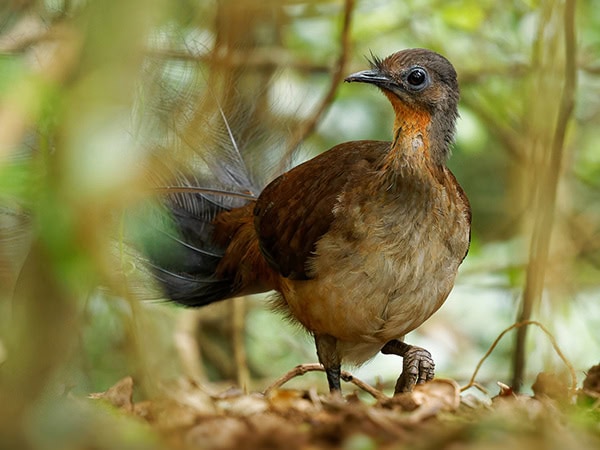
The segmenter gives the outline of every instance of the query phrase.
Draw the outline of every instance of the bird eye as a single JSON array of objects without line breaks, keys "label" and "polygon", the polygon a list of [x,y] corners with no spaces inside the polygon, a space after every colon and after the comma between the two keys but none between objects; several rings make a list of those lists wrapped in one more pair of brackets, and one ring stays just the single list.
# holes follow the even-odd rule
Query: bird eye
[{"label": "bird eye", "polygon": [[414,89],[422,89],[426,85],[428,77],[426,71],[419,67],[411,69],[406,78],[407,83]]}]

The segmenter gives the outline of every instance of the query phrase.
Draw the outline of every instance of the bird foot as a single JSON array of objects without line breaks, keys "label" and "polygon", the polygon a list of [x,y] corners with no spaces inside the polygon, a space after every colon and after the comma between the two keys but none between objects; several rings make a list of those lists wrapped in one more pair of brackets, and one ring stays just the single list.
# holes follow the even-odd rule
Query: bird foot
[{"label": "bird foot", "polygon": [[426,350],[422,348],[414,346],[410,346],[403,354],[403,370],[395,386],[394,395],[401,393],[411,392],[416,385],[424,383],[434,378],[434,373],[435,365],[430,353]]}]

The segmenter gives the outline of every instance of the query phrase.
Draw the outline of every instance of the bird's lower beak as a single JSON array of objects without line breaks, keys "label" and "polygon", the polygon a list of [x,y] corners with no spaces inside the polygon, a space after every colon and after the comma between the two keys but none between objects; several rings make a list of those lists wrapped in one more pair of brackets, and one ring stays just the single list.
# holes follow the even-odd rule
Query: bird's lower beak
[{"label": "bird's lower beak", "polygon": [[345,78],[345,82],[358,82],[369,83],[374,84],[381,87],[390,87],[390,85],[395,84],[391,78],[386,75],[381,73],[381,71],[374,69],[362,71],[352,74]]}]

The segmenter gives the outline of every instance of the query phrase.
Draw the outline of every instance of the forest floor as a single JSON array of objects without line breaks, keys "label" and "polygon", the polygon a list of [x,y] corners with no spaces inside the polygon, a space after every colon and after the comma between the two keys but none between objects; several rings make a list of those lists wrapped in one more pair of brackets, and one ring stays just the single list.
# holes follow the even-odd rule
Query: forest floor
[{"label": "forest floor", "polygon": [[391,397],[346,374],[346,380],[355,385],[345,384],[345,397],[318,394],[315,390],[284,389],[283,383],[316,367],[309,365],[296,368],[262,393],[244,393],[234,388],[218,393],[211,392],[209,387],[187,380],[180,380],[155,398],[134,402],[135,383],[131,377],[124,378],[104,393],[92,394],[85,402],[101,402],[118,415],[141,424],[145,431],[156,437],[155,448],[176,449],[341,449],[358,450],[407,448],[416,449],[575,449],[600,449],[600,365],[592,367],[587,373],[583,385],[575,389],[559,375],[540,373],[533,387],[533,395],[519,395],[499,382],[499,393],[492,395],[473,395],[470,390],[463,392],[454,380],[437,379],[418,387],[412,392]]}]

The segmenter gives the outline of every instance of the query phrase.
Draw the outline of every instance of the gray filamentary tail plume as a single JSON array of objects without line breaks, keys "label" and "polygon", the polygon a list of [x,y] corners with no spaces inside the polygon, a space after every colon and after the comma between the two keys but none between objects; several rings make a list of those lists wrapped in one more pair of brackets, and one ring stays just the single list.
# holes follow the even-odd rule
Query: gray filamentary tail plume
[{"label": "gray filamentary tail plume", "polygon": [[148,220],[150,227],[144,238],[135,245],[142,250],[142,256],[153,278],[158,281],[168,300],[187,306],[200,306],[237,295],[235,280],[230,277],[215,277],[215,271],[226,249],[226,245],[216,243],[213,239],[215,218],[221,213],[254,202],[267,182],[275,176],[274,168],[283,166],[276,156],[281,153],[283,134],[276,131],[286,128],[282,120],[275,121],[264,100],[270,86],[268,82],[248,101],[248,96],[226,95],[224,99],[218,99],[213,86],[205,86],[197,91],[188,89],[175,93],[169,89],[147,106],[151,119],[142,114],[140,134],[148,134],[148,128],[156,127],[155,120],[165,122],[157,127],[166,130],[167,140],[148,144],[155,147],[158,157],[153,159],[150,171],[152,183],[156,188],[158,205],[153,208]]}]

